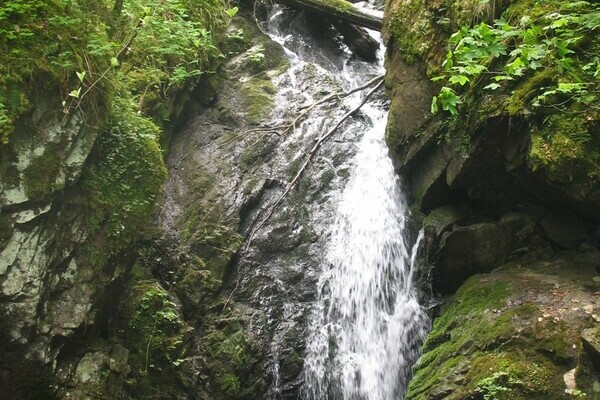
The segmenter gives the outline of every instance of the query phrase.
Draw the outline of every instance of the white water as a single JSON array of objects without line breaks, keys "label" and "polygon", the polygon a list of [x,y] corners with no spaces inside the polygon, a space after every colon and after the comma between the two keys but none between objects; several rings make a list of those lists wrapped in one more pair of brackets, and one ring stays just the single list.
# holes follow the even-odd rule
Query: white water
[{"label": "white water", "polygon": [[[365,131],[359,144],[350,178],[339,199],[336,216],[318,282],[318,295],[312,311],[306,347],[301,398],[308,400],[338,399],[349,400],[395,400],[403,397],[412,364],[417,360],[419,348],[430,324],[424,309],[419,303],[413,283],[416,253],[422,234],[412,246],[408,243],[405,229],[407,206],[400,180],[395,171],[384,140],[387,111],[381,104],[368,103],[361,109],[371,127]],[[365,82],[364,69],[360,72],[354,70],[352,63],[345,63],[344,69],[337,74],[342,86],[349,88]],[[285,49],[293,64],[290,72],[291,90],[295,90],[294,74],[300,69],[305,61],[290,49]],[[279,362],[274,362],[274,393],[279,394]],[[369,73],[373,76],[384,73],[382,55],[377,66],[373,65]],[[355,107],[363,94],[359,93],[347,100],[348,107]],[[271,36],[285,46],[286,38],[273,31]]]},{"label": "white water", "polygon": [[386,400],[397,399],[403,396],[411,365],[417,359],[419,347],[427,331],[428,319],[417,299],[413,285],[414,253],[418,244],[412,249],[408,248],[405,239],[405,217],[407,210],[400,183],[389,158],[383,136],[385,125],[385,115],[375,121],[372,129],[364,134],[356,160],[356,166],[344,191],[338,208],[335,228],[318,285],[318,301],[313,312],[305,359],[303,397],[307,399],[355,399]]}]

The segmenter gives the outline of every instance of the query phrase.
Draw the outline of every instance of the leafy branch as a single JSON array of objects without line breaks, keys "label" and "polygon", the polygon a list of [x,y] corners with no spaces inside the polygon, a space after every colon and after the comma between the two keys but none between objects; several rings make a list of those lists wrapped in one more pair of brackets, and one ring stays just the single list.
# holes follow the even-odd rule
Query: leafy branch
[{"label": "leafy branch", "polygon": [[442,65],[444,73],[431,80],[445,82],[438,95],[433,98],[431,110],[435,114],[440,108],[454,115],[458,114],[458,107],[463,101],[462,93],[467,84],[474,86],[486,78],[489,83],[483,87],[483,91],[494,91],[500,89],[505,82],[515,81],[529,73],[542,69],[555,70],[560,80],[555,86],[542,88],[539,94],[532,97],[531,106],[535,108],[545,105],[551,105],[556,95],[567,96],[569,101],[596,108],[600,73],[600,55],[583,51],[589,37],[593,37],[600,27],[600,5],[584,1],[574,1],[562,5],[560,10],[548,13],[535,20],[527,16],[522,17],[516,26],[504,19],[495,20],[492,25],[483,22],[472,27],[464,26],[450,37],[449,42],[450,48]]}]

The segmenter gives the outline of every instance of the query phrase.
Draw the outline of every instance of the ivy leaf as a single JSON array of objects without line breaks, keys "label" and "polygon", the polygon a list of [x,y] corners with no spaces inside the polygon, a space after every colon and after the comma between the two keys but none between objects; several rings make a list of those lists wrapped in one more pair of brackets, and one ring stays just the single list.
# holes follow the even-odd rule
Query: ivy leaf
[{"label": "ivy leaf", "polygon": [[227,9],[225,12],[232,18],[236,15],[239,10],[239,8],[237,7],[232,7],[234,8]]},{"label": "ivy leaf", "polygon": [[86,71],[81,71],[83,72],[76,72],[76,74],[80,82],[84,82],[83,81],[86,75]]}]

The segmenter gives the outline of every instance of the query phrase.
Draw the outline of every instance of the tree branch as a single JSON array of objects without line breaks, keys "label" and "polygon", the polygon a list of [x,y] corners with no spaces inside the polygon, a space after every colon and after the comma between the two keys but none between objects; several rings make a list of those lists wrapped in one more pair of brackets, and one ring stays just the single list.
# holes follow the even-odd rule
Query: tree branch
[{"label": "tree branch", "polygon": [[[367,101],[383,84],[383,76],[379,76],[365,84],[346,93],[344,97],[368,87],[377,82],[376,86],[372,88],[362,100],[359,105],[347,113],[324,135],[318,139],[308,153],[305,162],[287,186],[286,189],[272,206],[265,218],[250,232],[246,246],[247,251],[256,233],[272,216],[281,202],[286,197],[302,176],[323,143],[327,141],[337,130],[342,124],[346,120],[357,113],[360,109]],[[331,100],[337,96],[336,93],[318,101],[312,105],[293,121],[291,125],[293,128],[301,116],[305,116],[308,112],[318,105]]]}]

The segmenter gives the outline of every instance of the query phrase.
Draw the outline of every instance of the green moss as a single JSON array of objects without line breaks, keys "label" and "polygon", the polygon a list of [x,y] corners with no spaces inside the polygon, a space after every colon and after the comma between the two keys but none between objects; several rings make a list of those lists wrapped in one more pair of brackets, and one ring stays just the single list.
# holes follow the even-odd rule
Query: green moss
[{"label": "green moss", "polygon": [[588,121],[585,115],[579,114],[556,114],[548,117],[539,125],[532,130],[532,142],[528,159],[529,166],[533,171],[542,170],[547,171],[551,179],[556,182],[565,183],[580,182],[584,183],[598,179],[600,175],[600,162],[599,137],[593,133],[597,126],[593,121]]},{"label": "green moss", "polygon": [[562,392],[561,373],[552,363],[532,353],[515,351],[511,352],[502,352],[483,354],[474,359],[471,370],[467,378],[470,383],[466,391],[473,394],[477,393],[487,400],[516,400],[562,398],[564,397],[556,394]]},{"label": "green moss", "polygon": [[60,188],[56,186],[56,181],[60,172],[61,166],[61,154],[65,150],[57,146],[52,146],[49,148],[45,149],[43,154],[33,159],[30,164],[25,170],[23,174],[25,190],[29,199],[34,200],[40,200],[48,198],[54,192]]},{"label": "green moss", "polygon": [[561,379],[563,371],[545,355],[550,351],[558,352],[564,338],[554,330],[545,331],[539,334],[518,333],[531,323],[537,312],[537,305],[523,301],[511,306],[513,288],[504,280],[482,275],[470,278],[459,290],[435,322],[432,330],[423,347],[423,354],[415,367],[415,374],[409,386],[408,400],[424,400],[433,397],[433,392],[451,388],[453,399],[477,398],[501,400],[554,399],[557,393],[562,394]]},{"label": "green moss", "polygon": [[233,374],[227,373],[219,377],[218,376],[216,380],[220,391],[224,394],[228,396],[235,397],[240,391],[240,383],[238,378]]},{"label": "green moss", "polygon": [[137,282],[131,288],[131,295],[127,307],[129,326],[129,337],[137,354],[148,357],[148,365],[137,365],[145,370],[156,361],[174,361],[183,341],[185,333],[185,328],[176,306],[170,299],[168,293],[155,282],[150,280]]},{"label": "green moss", "polygon": [[351,2],[343,0],[320,0],[322,3],[344,13],[346,13],[353,8],[353,4]]},{"label": "green moss", "polygon": [[276,92],[276,88],[269,79],[263,79],[256,77],[245,82],[241,87],[241,92],[245,102],[245,115],[250,123],[257,125],[264,121],[268,117],[274,106],[274,102],[273,97]]},{"label": "green moss", "polygon": [[512,92],[510,96],[505,103],[504,107],[511,116],[522,115],[529,108],[529,104],[532,99],[539,94],[541,89],[550,85],[555,82],[556,76],[556,71],[552,69],[545,69],[535,73],[521,82]]},{"label": "green moss", "polygon": [[409,64],[413,64],[418,60],[422,58],[431,47],[431,40],[433,35],[431,23],[431,15],[427,7],[426,2],[419,0],[415,0],[408,2],[402,2],[402,4],[394,4],[388,9],[386,29],[393,38],[395,48],[397,48],[403,60]]},{"label": "green moss", "polygon": [[92,197],[92,206],[96,217],[108,237],[120,239],[126,245],[143,232],[156,198],[166,177],[166,169],[159,146],[160,130],[152,121],[138,114],[130,102],[120,101],[113,106],[113,112],[108,122],[109,126],[99,139],[98,148],[98,162],[87,171],[82,181]]},{"label": "green moss", "polygon": [[226,323],[220,325],[219,329],[214,330],[204,337],[202,341],[207,358],[207,363],[211,378],[217,390],[212,393],[212,398],[223,399],[254,398],[263,388],[261,383],[256,381],[252,374],[259,362],[257,355],[258,350],[254,342],[245,335],[243,325],[234,319],[229,318]]}]

